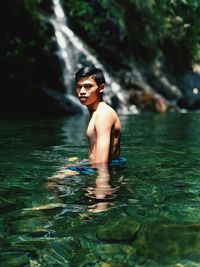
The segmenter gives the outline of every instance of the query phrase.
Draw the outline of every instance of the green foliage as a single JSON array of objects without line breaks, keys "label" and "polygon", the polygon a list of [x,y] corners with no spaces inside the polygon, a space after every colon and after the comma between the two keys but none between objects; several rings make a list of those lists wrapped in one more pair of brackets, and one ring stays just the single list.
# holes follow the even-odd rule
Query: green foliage
[{"label": "green foliage", "polygon": [[62,2],[68,7],[70,16],[74,17],[79,20],[79,19],[83,22],[83,26],[85,30],[91,29],[94,28],[98,30],[102,25],[106,23],[106,21],[111,19],[116,21],[122,28],[124,27],[123,10],[119,4],[116,1],[112,0],[111,1],[105,0],[95,1],[79,0],[77,1],[70,0]]},{"label": "green foliage", "polygon": [[[200,41],[200,22],[199,18],[200,12],[200,2],[196,0],[197,1],[183,0],[179,1],[175,0],[167,1],[169,0],[160,0],[162,1],[150,0],[146,1],[130,0],[129,5],[137,12],[138,16],[141,20],[143,28],[143,36],[142,40],[138,40],[137,37],[134,40],[138,46],[142,45],[146,48],[150,47],[154,49],[159,49],[159,46],[164,44],[166,40],[180,47],[183,42],[185,43],[190,54],[192,60],[200,60],[198,57],[198,49]],[[137,29],[133,32],[137,33]],[[130,36],[132,31],[129,31]]]},{"label": "green foliage", "polygon": [[[113,35],[112,31],[109,27],[109,22],[111,22],[118,27],[120,33],[123,38],[128,40],[128,47],[135,58],[139,57],[145,60],[152,59],[157,55],[158,51],[162,51],[168,58],[168,55],[180,50],[184,45],[184,52],[186,56],[188,64],[192,62],[200,62],[200,54],[199,50],[200,42],[200,0],[148,0],[144,1],[136,0],[128,0],[124,1],[120,0],[114,1],[103,0],[95,1],[79,0],[75,1],[71,0],[66,1],[62,0],[67,8],[71,17],[76,21],[76,23],[86,31],[98,34],[102,34],[102,29],[104,29],[108,26],[107,31],[111,30],[109,34]],[[175,60],[180,61],[182,60],[181,55]],[[170,43],[170,51],[165,51],[167,46],[168,48]]]}]

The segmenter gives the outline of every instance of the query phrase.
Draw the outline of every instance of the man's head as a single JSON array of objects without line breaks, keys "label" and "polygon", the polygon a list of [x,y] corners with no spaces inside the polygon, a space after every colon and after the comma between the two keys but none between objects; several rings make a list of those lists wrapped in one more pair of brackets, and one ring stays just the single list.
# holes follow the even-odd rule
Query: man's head
[{"label": "man's head", "polygon": [[102,95],[104,90],[105,84],[105,79],[103,74],[101,70],[92,66],[90,67],[85,67],[79,70],[75,75],[76,87],[76,91],[81,103],[86,106],[90,106],[99,102],[102,101]]},{"label": "man's head", "polygon": [[88,66],[81,68],[75,75],[75,79],[76,83],[82,78],[84,77],[91,76],[91,78],[93,78],[98,86],[102,85],[100,84],[105,84],[105,80],[102,70],[97,68],[93,66]]}]

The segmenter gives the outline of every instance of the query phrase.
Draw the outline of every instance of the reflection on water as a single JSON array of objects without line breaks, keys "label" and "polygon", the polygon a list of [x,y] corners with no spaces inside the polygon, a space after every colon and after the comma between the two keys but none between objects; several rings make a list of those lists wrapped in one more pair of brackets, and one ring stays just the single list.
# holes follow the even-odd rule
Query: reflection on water
[{"label": "reflection on water", "polygon": [[[92,184],[84,189],[85,193],[84,194],[87,198],[89,203],[96,203],[89,206],[88,211],[93,212],[99,212],[108,210],[113,205],[110,201],[116,198],[116,194],[119,189],[119,185],[123,178],[123,175],[117,178],[117,174],[120,174],[120,170],[125,168],[126,164],[119,166],[110,166],[106,165],[99,166],[95,168],[90,167],[90,164],[85,160],[79,162],[78,158],[74,157],[69,159],[68,161],[73,161],[70,159],[76,159],[76,163],[72,164],[68,164],[60,170],[56,172],[56,174],[52,176],[48,177],[47,188],[54,190],[57,189],[58,195],[57,193],[57,198],[59,198],[60,192],[62,197],[64,196],[68,196],[71,189],[72,183],[71,179],[78,180],[81,182],[81,179],[92,175]],[[70,170],[67,166],[75,166],[77,170]],[[118,187],[110,182],[114,180],[118,183]],[[77,171],[79,168],[80,172]],[[80,175],[82,174],[82,178]]]},{"label": "reflection on water", "polygon": [[87,140],[84,134],[87,122],[87,117],[76,117],[60,119],[35,121],[15,120],[0,121],[0,157],[0,193],[0,258],[1,266],[180,266],[198,266],[200,261],[200,204],[200,185],[199,181],[200,173],[199,167],[200,161],[200,115],[196,113],[189,114],[173,114],[159,115],[145,114],[134,116],[121,116],[123,128],[122,145],[122,154],[127,158],[127,167],[94,173],[90,175],[77,174],[73,175],[61,175],[66,166],[80,161],[87,158]]},{"label": "reflection on water", "polygon": [[[112,169],[108,170],[108,166],[102,166],[102,167],[98,169],[97,174],[95,178],[95,186],[93,187],[87,187],[86,190],[85,197],[86,195],[89,199],[93,199],[97,201],[94,205],[90,206],[88,211],[91,212],[100,212],[105,211],[109,209],[113,206],[113,201],[112,201],[117,195],[117,191],[119,190],[119,186],[117,186],[111,185],[111,180],[119,180],[117,181],[119,185],[119,183],[123,177],[122,176],[120,180],[115,178],[112,174]],[[120,171],[119,169],[118,167],[118,171]]]}]

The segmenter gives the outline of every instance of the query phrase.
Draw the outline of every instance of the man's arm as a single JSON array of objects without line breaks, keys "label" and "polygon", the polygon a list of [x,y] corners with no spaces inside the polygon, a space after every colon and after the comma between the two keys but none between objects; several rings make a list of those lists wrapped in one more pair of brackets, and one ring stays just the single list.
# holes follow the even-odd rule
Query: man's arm
[{"label": "man's arm", "polygon": [[110,144],[111,134],[113,123],[114,120],[113,115],[108,113],[109,114],[98,114],[95,122],[96,134],[97,134],[96,151],[96,162],[99,163],[108,163],[109,159]]}]

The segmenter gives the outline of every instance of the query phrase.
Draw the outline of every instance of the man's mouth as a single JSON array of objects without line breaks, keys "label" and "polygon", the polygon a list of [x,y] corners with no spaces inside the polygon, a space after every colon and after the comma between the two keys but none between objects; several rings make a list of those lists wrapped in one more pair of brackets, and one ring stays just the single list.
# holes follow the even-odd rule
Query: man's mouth
[{"label": "man's mouth", "polygon": [[82,96],[78,98],[82,101],[84,101],[88,98],[84,96]]}]

